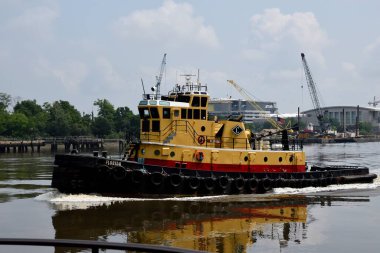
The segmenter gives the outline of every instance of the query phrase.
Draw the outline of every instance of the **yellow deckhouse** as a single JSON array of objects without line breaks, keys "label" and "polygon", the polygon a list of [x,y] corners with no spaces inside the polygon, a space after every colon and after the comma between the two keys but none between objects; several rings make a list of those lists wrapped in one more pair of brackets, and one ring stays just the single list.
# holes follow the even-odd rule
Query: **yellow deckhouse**
[{"label": "yellow deckhouse", "polygon": [[177,84],[174,89],[165,96],[157,94],[145,94],[138,107],[140,118],[140,143],[131,150],[129,160],[135,160],[144,165],[153,165],[203,171],[220,172],[256,173],[261,172],[271,173],[282,172],[305,172],[305,152],[298,150],[288,150],[289,148],[278,150],[270,150],[269,146],[257,145],[253,149],[251,143],[251,132],[245,128],[241,118],[222,120],[208,118],[208,103],[210,98],[207,90],[207,86],[200,83],[192,83],[190,75],[185,75],[187,82],[183,85]]}]

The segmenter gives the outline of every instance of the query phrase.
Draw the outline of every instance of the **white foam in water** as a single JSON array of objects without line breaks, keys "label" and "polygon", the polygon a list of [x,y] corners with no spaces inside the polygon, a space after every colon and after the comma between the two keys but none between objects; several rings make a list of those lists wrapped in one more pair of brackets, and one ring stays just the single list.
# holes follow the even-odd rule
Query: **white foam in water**
[{"label": "white foam in water", "polygon": [[214,199],[218,199],[226,197],[226,195],[215,196],[193,197],[183,197],[161,198],[131,198],[113,197],[109,197],[97,195],[79,194],[64,194],[53,191],[54,192],[47,192],[34,198],[39,201],[44,201],[52,203],[59,210],[63,210],[86,209],[96,206],[111,205],[112,203],[121,202],[146,201],[196,201]]},{"label": "white foam in water", "polygon": [[[114,203],[121,202],[148,201],[205,201],[222,200],[229,197],[228,195],[193,197],[182,197],[160,198],[134,198],[112,197],[88,194],[63,194],[56,191],[52,191],[40,195],[34,198],[39,201],[45,201],[51,203],[59,210],[87,209],[91,207],[97,206],[110,205]],[[368,184],[354,184],[336,185],[332,185],[325,187],[290,188],[275,188],[272,193],[276,195],[285,194],[305,194],[323,192],[329,192],[343,190],[371,190],[380,187],[380,178],[378,174],[378,178],[374,180],[374,183]]]},{"label": "white foam in water", "polygon": [[369,190],[378,188],[380,185],[380,179],[378,174],[378,178],[373,181],[375,182],[371,183],[350,184],[338,185],[330,185],[326,187],[317,187],[295,188],[275,188],[274,191],[275,194],[304,194],[322,192],[329,192],[343,190]]}]

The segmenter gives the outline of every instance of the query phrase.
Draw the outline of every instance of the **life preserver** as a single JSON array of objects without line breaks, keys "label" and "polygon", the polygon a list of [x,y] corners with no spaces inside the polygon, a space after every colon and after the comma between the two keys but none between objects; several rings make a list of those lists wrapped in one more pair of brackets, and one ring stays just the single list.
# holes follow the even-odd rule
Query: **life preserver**
[{"label": "life preserver", "polygon": [[198,161],[203,161],[204,157],[204,155],[202,151],[196,151],[195,154],[195,159]]},{"label": "life preserver", "polygon": [[206,139],[205,138],[205,137],[201,135],[202,136],[199,136],[197,140],[199,141],[197,142],[201,145],[204,144]]}]

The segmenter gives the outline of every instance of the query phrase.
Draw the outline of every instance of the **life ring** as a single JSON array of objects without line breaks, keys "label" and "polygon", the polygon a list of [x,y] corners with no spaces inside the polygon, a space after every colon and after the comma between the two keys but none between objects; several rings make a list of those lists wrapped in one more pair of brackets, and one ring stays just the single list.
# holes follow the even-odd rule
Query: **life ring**
[{"label": "life ring", "polygon": [[199,141],[197,142],[201,145],[203,145],[204,144],[206,140],[204,136],[200,135],[197,140]]},{"label": "life ring", "polygon": [[203,162],[204,157],[204,153],[201,151],[196,151],[195,154],[195,158],[196,160],[201,162],[202,160]]}]

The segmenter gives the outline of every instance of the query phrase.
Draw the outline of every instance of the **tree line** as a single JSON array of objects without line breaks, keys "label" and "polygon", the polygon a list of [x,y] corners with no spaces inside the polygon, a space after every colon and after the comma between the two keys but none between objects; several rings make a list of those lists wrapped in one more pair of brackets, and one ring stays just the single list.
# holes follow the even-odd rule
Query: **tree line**
[{"label": "tree line", "polygon": [[49,103],[45,103],[42,105],[37,104],[36,100],[24,100],[18,102],[10,109],[12,98],[9,94],[4,93],[0,93],[0,137],[32,139],[42,137],[73,136],[93,136],[101,138],[129,138],[138,137],[139,131],[139,116],[134,114],[128,107],[120,107],[116,108],[106,99],[98,99],[93,103],[97,108],[97,115],[81,113],[72,105],[67,101],[60,100]]}]

